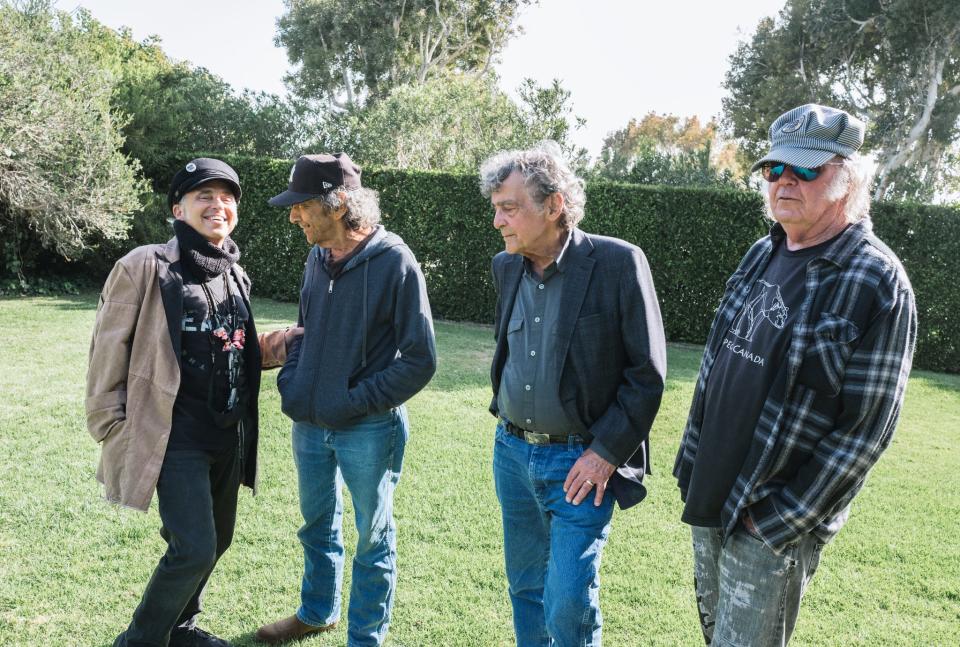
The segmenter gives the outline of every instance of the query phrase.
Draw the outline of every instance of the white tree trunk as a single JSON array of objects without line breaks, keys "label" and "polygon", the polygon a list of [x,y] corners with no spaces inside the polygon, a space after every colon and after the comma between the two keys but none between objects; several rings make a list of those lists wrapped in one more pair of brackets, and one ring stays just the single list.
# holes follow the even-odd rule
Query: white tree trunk
[{"label": "white tree trunk", "polygon": [[922,112],[916,120],[898,150],[881,161],[878,173],[879,183],[872,199],[876,200],[882,198],[889,186],[891,173],[905,164],[908,160],[914,147],[925,134],[929,127],[933,111],[937,104],[939,98],[938,93],[939,87],[942,83],[943,70],[946,63],[946,56],[941,56],[940,51],[934,50],[931,56],[925,101]]}]

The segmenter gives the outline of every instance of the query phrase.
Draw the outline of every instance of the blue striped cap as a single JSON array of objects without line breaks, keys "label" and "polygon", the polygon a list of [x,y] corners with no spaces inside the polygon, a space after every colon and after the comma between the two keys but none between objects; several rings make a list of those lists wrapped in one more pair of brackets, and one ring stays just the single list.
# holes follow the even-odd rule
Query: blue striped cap
[{"label": "blue striped cap", "polygon": [[806,104],[784,113],[775,120],[769,130],[771,145],[770,152],[752,166],[751,172],[755,171],[766,162],[781,162],[792,165],[813,168],[821,166],[837,155],[848,158],[860,148],[864,139],[865,126],[864,122],[842,110],[815,104]]}]

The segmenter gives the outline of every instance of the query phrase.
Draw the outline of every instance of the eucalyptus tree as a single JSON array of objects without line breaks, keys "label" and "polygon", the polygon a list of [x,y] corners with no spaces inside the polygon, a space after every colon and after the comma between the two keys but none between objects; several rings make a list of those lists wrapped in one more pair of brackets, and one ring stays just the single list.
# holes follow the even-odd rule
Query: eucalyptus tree
[{"label": "eucalyptus tree", "polygon": [[736,148],[732,142],[721,140],[717,123],[711,120],[702,125],[697,116],[682,118],[676,115],[650,112],[640,119],[631,119],[626,126],[611,133],[605,139],[593,172],[600,177],[642,184],[654,184],[678,186],[704,186],[734,188],[742,188],[743,184],[737,180]]},{"label": "eucalyptus tree", "polygon": [[167,173],[166,163],[169,157],[194,152],[289,157],[299,154],[311,122],[305,110],[295,102],[271,94],[246,90],[239,91],[221,78],[204,68],[170,58],[163,50],[160,38],[150,37],[142,41],[135,40],[128,28],[114,30],[102,24],[88,11],[82,8],[74,12],[75,31],[98,65],[112,81],[111,106],[116,113],[123,116],[124,152],[141,161],[148,178]]},{"label": "eucalyptus tree", "polygon": [[960,133],[960,2],[949,0],[789,0],[776,18],[763,19],[750,39],[742,43],[731,57],[725,85],[730,94],[723,101],[725,121],[750,157],[755,158],[762,148],[767,126],[784,110],[806,102],[831,103],[868,120],[869,127],[865,149],[875,153],[879,165],[875,197],[929,199],[947,188],[956,173],[956,142]]},{"label": "eucalyptus tree", "polygon": [[315,148],[325,150],[348,150],[354,158],[367,165],[406,169],[454,171],[473,173],[484,159],[498,150],[529,147],[544,139],[555,140],[574,165],[584,165],[588,153],[572,141],[573,132],[584,122],[572,114],[569,93],[556,81],[541,87],[528,78],[519,89],[520,101],[516,102],[497,87],[496,80],[492,75],[475,76],[446,70],[426,80],[423,84],[409,83],[395,87],[388,96],[359,108],[328,114]]},{"label": "eucalyptus tree", "polygon": [[286,11],[278,20],[277,44],[285,47],[294,70],[286,79],[291,91],[305,98],[322,100],[337,108],[355,107],[367,101],[386,97],[394,87],[407,84],[421,85],[441,71],[456,71],[480,74],[487,72],[506,43],[518,30],[514,23],[519,10],[536,0],[356,0],[352,2],[337,0],[286,0]]}]

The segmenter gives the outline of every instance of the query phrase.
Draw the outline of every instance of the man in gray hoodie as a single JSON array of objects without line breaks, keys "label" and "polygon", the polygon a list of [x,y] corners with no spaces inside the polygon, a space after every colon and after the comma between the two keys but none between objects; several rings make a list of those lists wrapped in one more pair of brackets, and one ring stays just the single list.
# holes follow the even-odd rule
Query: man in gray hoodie
[{"label": "man in gray hoodie", "polygon": [[435,373],[436,357],[432,319],[424,279],[414,255],[402,240],[379,224],[380,216],[377,192],[360,186],[361,171],[345,153],[301,156],[291,171],[288,190],[270,199],[270,205],[290,207],[290,221],[300,226],[312,248],[308,256],[300,298],[300,325],[305,328],[302,339],[292,344],[278,380],[283,412],[293,420],[293,453],[298,472],[300,505],[305,522],[299,533],[305,559],[300,606],[295,615],[260,628],[255,635],[261,641],[276,644],[332,628],[339,619],[344,548],[342,538],[342,483],[351,491],[359,540],[353,562],[348,624],[348,646],[382,645],[387,632],[396,582],[396,541],[392,499],[400,474],[409,425],[404,402],[421,390]]}]

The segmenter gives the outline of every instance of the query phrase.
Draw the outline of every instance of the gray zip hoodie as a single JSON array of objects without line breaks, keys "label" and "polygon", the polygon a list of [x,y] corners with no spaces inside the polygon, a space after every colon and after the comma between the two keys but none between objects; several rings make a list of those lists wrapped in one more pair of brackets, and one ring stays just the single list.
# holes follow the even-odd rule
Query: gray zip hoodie
[{"label": "gray zip hoodie", "polygon": [[436,356],[432,318],[424,279],[416,259],[401,238],[379,226],[365,248],[348,262],[337,279],[330,278],[323,263],[328,250],[315,246],[308,256],[300,298],[299,325],[304,327],[304,336],[291,345],[286,361],[277,378],[283,412],[293,420],[333,429],[349,427],[367,416],[385,412],[403,403],[422,389],[430,380],[436,370]]}]

